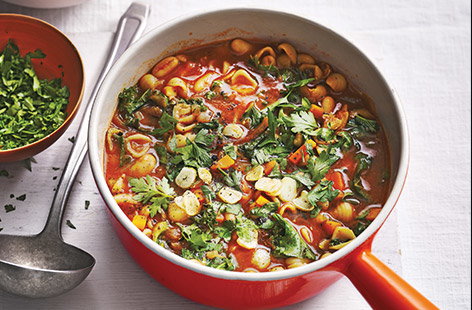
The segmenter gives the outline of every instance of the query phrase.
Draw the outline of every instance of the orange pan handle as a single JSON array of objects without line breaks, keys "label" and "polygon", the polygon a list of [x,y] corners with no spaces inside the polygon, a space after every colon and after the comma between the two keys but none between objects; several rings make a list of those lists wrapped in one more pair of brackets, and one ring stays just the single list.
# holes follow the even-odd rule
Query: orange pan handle
[{"label": "orange pan handle", "polygon": [[365,249],[356,255],[345,274],[367,301],[374,309],[438,309],[438,308],[372,254],[369,249]]}]

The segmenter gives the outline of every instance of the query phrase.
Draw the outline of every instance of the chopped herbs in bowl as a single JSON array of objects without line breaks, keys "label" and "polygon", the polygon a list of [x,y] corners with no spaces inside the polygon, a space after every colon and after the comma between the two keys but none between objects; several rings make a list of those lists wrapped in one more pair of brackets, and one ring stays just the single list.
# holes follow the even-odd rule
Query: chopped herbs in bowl
[{"label": "chopped herbs in bowl", "polygon": [[63,124],[66,118],[65,109],[69,101],[69,90],[67,86],[63,86],[60,78],[50,80],[38,78],[30,59],[42,59],[47,56],[39,49],[33,52],[28,52],[23,58],[20,54],[19,47],[10,39],[0,55],[0,150],[8,150],[28,145],[49,135]]}]

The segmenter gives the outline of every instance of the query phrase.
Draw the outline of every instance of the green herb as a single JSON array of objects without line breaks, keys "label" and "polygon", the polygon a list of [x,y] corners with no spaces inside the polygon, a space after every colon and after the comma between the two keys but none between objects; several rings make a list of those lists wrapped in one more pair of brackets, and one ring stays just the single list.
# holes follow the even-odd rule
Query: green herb
[{"label": "green herb", "polygon": [[259,228],[266,229],[271,229],[274,227],[275,223],[273,219],[272,220],[272,215],[278,210],[279,204],[275,202],[270,202],[260,207],[254,208],[250,211],[251,216],[257,217],[255,221]]},{"label": "green herb", "polygon": [[207,232],[205,232],[194,223],[194,224],[186,226],[180,225],[182,231],[182,235],[184,239],[188,242],[191,249],[201,252],[216,250],[220,250],[222,246],[214,241],[213,243],[213,238],[211,234]]},{"label": "green herb", "polygon": [[350,127],[350,131],[352,135],[358,138],[362,138],[367,135],[370,134],[374,134],[379,130],[379,126],[375,120],[371,120],[363,117],[359,115],[357,115],[352,119],[350,119],[348,123],[348,127]]},{"label": "green herb", "polygon": [[68,140],[69,142],[74,143],[75,143],[75,136],[71,136],[73,137],[69,137]]},{"label": "green herb", "polygon": [[112,136],[118,143],[118,145],[120,149],[120,158],[119,156],[120,162],[120,167],[121,167],[127,164],[132,160],[131,156],[126,154],[126,152],[124,138],[122,131],[117,134],[113,134],[113,136]]},{"label": "green herb", "polygon": [[157,128],[151,131],[150,134],[158,136],[161,136],[166,133],[174,129],[175,125],[178,121],[173,117],[168,114],[169,113],[164,112],[161,117],[159,121],[160,128]]},{"label": "green herb", "polygon": [[310,188],[316,183],[312,181],[309,174],[308,173],[304,173],[299,171],[300,172],[295,172],[291,174],[287,174],[286,176],[294,179],[303,185]]},{"label": "green herb", "polygon": [[138,127],[139,120],[135,117],[134,112],[136,111],[144,105],[145,105],[151,94],[149,90],[145,91],[140,97],[139,91],[137,86],[133,86],[124,89],[118,96],[119,100],[118,109],[122,114],[124,118],[127,125],[134,127]]},{"label": "green herb", "polygon": [[316,131],[315,130],[319,127],[312,113],[303,111],[296,113],[292,113],[287,119],[289,127],[290,126],[293,133],[298,133],[300,132],[307,135],[315,135]]},{"label": "green herb", "polygon": [[58,167],[52,167],[52,170],[56,171],[61,169]]},{"label": "green herb", "polygon": [[26,194],[23,194],[17,197],[16,196],[16,200],[23,201],[26,199]]},{"label": "green herb", "polygon": [[372,158],[366,154],[361,152],[361,153],[356,154],[355,158],[357,162],[356,170],[352,179],[350,183],[350,187],[353,193],[357,195],[361,199],[367,200],[371,199],[369,195],[362,184],[362,176],[363,172],[369,169],[372,163]]},{"label": "green herb", "polygon": [[13,41],[9,40],[4,49],[0,54],[0,150],[6,150],[16,148],[32,143],[45,137],[58,128],[64,121],[66,117],[65,108],[69,101],[69,89],[61,86],[61,79],[45,80],[39,80],[31,63],[32,58],[42,58],[46,56],[39,50],[27,53],[25,57],[21,57],[19,50]]},{"label": "green herb", "polygon": [[3,169],[4,170],[0,170],[0,177],[9,177],[9,175],[10,175],[8,171]]},{"label": "green herb", "polygon": [[315,158],[312,156],[308,159],[308,163],[307,167],[312,177],[312,180],[317,181],[321,180],[327,173],[332,165],[340,158],[337,155],[331,154],[323,150],[320,155]]},{"label": "green herb", "polygon": [[89,200],[85,200],[85,209],[88,210],[90,205],[90,201]]},{"label": "green herb", "polygon": [[252,105],[249,109],[247,109],[243,115],[243,118],[246,118],[250,120],[250,128],[253,128],[260,124],[264,116],[261,112],[256,106]]},{"label": "green herb", "polygon": [[162,178],[159,182],[154,178],[148,175],[146,177],[138,178],[133,178],[129,180],[129,183],[133,192],[138,194],[134,195],[133,199],[144,204],[151,203],[149,207],[151,217],[155,216],[157,212],[160,212],[168,206],[170,199],[174,198],[176,194],[166,178]]},{"label": "green herb", "polygon": [[242,177],[242,173],[240,171],[234,170],[227,173],[220,169],[220,172],[223,172],[224,175],[223,182],[230,187],[240,190],[240,185]]},{"label": "green herb", "polygon": [[237,147],[232,144],[228,144],[228,145],[223,146],[223,150],[225,154],[229,156],[233,159],[236,160],[237,158]]},{"label": "green herb", "polygon": [[211,190],[211,188],[207,185],[203,185],[202,184],[201,189],[204,195],[206,200],[210,202],[216,198],[216,196],[215,192]]},{"label": "green herb", "polygon": [[311,205],[315,207],[310,213],[310,217],[314,218],[318,215],[321,210],[321,206],[317,202],[329,202],[335,199],[339,195],[339,190],[333,189],[333,182],[325,180],[317,184],[313,190],[308,193],[307,198]]},{"label": "green herb", "polygon": [[166,148],[164,146],[156,144],[154,147],[159,158],[160,163],[165,164],[167,164],[169,161],[169,155]]},{"label": "green herb", "polygon": [[10,204],[6,204],[4,207],[4,208],[6,212],[7,213],[15,210],[17,208],[14,205]]},{"label": "green herb", "polygon": [[334,139],[336,135],[334,130],[322,127],[323,128],[319,128],[314,131],[314,135],[317,139],[322,141],[329,142]]},{"label": "green herb", "polygon": [[359,236],[370,224],[372,222],[364,219],[362,220],[360,220],[353,229],[354,234],[357,236]]},{"label": "green herb", "polygon": [[76,229],[76,228],[73,223],[69,220],[67,220],[66,223],[66,225],[72,229]]},{"label": "green herb", "polygon": [[275,247],[274,254],[285,257],[299,257],[311,259],[316,259],[316,254],[312,251],[301,237],[295,228],[285,219],[281,216],[276,213],[272,215],[277,224],[274,229],[274,236],[277,236],[273,241]]},{"label": "green herb", "polygon": [[188,139],[186,141],[187,145],[176,149],[176,153],[181,154],[181,158],[186,166],[201,167],[206,167],[210,166],[213,162],[210,156],[210,147],[214,140],[215,136],[208,133],[208,130],[202,128],[197,134],[194,140],[192,141]]},{"label": "green herb", "polygon": [[31,157],[26,159],[23,161],[24,166],[27,170],[31,172],[32,170],[32,163],[37,163],[37,161],[33,158],[35,157]]}]

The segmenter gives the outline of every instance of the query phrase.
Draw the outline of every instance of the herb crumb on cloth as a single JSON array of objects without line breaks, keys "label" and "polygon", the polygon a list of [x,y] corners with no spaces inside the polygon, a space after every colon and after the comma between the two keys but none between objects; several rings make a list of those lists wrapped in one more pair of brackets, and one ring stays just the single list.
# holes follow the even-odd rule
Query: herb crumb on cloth
[{"label": "herb crumb on cloth", "polygon": [[68,221],[67,219],[66,224],[66,225],[72,229],[76,229],[76,228],[69,219]]},{"label": "herb crumb on cloth", "polygon": [[6,213],[16,210],[16,207],[14,205],[10,204],[7,204],[4,206]]},{"label": "herb crumb on cloth", "polygon": [[6,150],[24,146],[44,138],[58,128],[64,121],[66,117],[65,108],[68,104],[69,92],[67,87],[61,85],[61,79],[45,80],[39,79],[31,63],[31,59],[45,58],[47,56],[39,50],[27,53],[25,57],[21,57],[18,46],[10,39],[0,54],[0,150]]}]

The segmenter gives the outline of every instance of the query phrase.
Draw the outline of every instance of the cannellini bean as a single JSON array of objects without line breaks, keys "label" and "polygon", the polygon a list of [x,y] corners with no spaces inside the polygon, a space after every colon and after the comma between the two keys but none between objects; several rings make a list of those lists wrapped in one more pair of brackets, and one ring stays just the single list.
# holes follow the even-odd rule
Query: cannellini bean
[{"label": "cannellini bean", "polygon": [[336,104],[334,100],[331,96],[327,96],[321,101],[321,105],[323,109],[324,114],[325,113],[332,113],[334,110]]},{"label": "cannellini bean", "polygon": [[172,56],[165,58],[162,60],[157,64],[156,64],[152,70],[152,74],[156,77],[158,78],[163,77],[167,75],[173,71],[179,64],[179,60],[175,57]]},{"label": "cannellini bean", "polygon": [[307,54],[304,54],[302,53],[297,55],[297,62],[300,64],[315,64],[315,60],[311,55]]},{"label": "cannellini bean", "polygon": [[168,207],[167,213],[170,220],[174,222],[180,222],[184,221],[189,218],[189,216],[186,211],[186,210],[182,208],[175,203],[170,203]]},{"label": "cannellini bean", "polygon": [[336,227],[333,233],[332,238],[333,239],[337,239],[343,241],[356,239],[354,238],[356,237],[353,231],[347,227],[339,226],[340,227]]},{"label": "cannellini bean", "polygon": [[158,86],[159,82],[159,81],[154,75],[150,74],[145,74],[139,81],[139,86],[143,89],[145,90],[150,89],[154,89]]},{"label": "cannellini bean", "polygon": [[285,54],[278,56],[277,61],[277,66],[282,68],[286,68],[290,67],[291,63],[291,60],[289,56]]},{"label": "cannellini bean", "polygon": [[249,181],[257,181],[263,177],[264,173],[264,168],[260,165],[256,165],[258,166],[255,166],[249,170],[245,177],[246,180]]},{"label": "cannellini bean", "polygon": [[133,195],[129,194],[118,194],[114,196],[115,201],[119,204],[119,205],[124,204],[138,205],[139,203],[138,201],[134,200]]},{"label": "cannellini bean", "polygon": [[338,73],[333,73],[329,75],[326,80],[326,84],[334,91],[336,92],[340,92],[346,89],[347,83],[347,82],[344,76]]},{"label": "cannellini bean", "polygon": [[145,154],[134,162],[129,169],[130,172],[133,176],[137,177],[141,177],[151,173],[158,163],[156,158],[154,155],[150,154]]},{"label": "cannellini bean", "polygon": [[286,202],[291,201],[297,197],[297,181],[292,178],[288,177],[284,177],[281,181],[282,185],[280,193],[278,196],[283,202]]},{"label": "cannellini bean", "polygon": [[240,125],[236,124],[229,124],[224,127],[223,132],[222,130],[223,135],[237,139],[241,138],[244,134],[244,131]]},{"label": "cannellini bean", "polygon": [[211,84],[212,84],[213,80],[219,76],[219,74],[215,72],[208,72],[206,73],[195,81],[194,86],[194,91],[198,93],[199,93],[209,88],[210,88]]},{"label": "cannellini bean", "polygon": [[175,179],[175,183],[180,187],[184,189],[190,188],[193,184],[195,182],[197,175],[197,171],[193,168],[188,167],[184,167],[179,173]]},{"label": "cannellini bean", "polygon": [[304,211],[309,211],[313,210],[314,206],[309,203],[307,196],[308,198],[308,192],[306,191],[302,191],[299,197],[296,198],[292,200],[292,202],[296,207],[296,208],[301,210]]},{"label": "cannellini bean", "polygon": [[[150,147],[149,143],[153,142],[152,141],[151,138],[143,134],[134,134],[125,138],[125,147],[129,154],[131,154],[133,157],[138,158],[146,154]],[[139,141],[144,143],[138,151],[134,148],[132,143],[138,141]]]},{"label": "cannellini bean", "polygon": [[268,267],[270,263],[270,254],[267,250],[260,248],[255,250],[252,257],[251,262],[254,265],[259,269],[264,269]]},{"label": "cannellini bean", "polygon": [[115,183],[113,185],[111,190],[113,194],[117,194],[122,192],[124,188],[124,178],[122,175],[121,177],[117,179]]},{"label": "cannellini bean", "polygon": [[296,64],[297,62],[297,52],[294,47],[290,44],[286,43],[283,43],[278,46],[278,49],[282,51],[289,57],[291,65],[292,64]]},{"label": "cannellini bean", "polygon": [[275,52],[272,47],[268,46],[266,46],[258,51],[255,55],[258,59],[261,59],[263,55],[265,55],[267,54],[275,58],[276,56]]},{"label": "cannellini bean", "polygon": [[114,147],[113,142],[113,136],[116,134],[122,133],[122,131],[116,128],[109,128],[107,132],[107,137],[106,135],[107,140],[107,144],[108,148],[109,151],[113,151]]},{"label": "cannellini bean", "polygon": [[276,60],[274,56],[270,55],[265,55],[261,60],[261,64],[265,66],[275,66],[276,64]]},{"label": "cannellini bean", "polygon": [[353,218],[354,214],[354,210],[353,206],[349,203],[344,201],[339,203],[331,213],[336,219],[344,223],[346,222],[350,222]]},{"label": "cannellini bean", "polygon": [[309,260],[301,258],[292,257],[286,259],[285,262],[287,264],[287,268],[290,269],[296,268],[305,265],[310,262]]},{"label": "cannellini bean", "polygon": [[198,168],[198,175],[201,180],[206,184],[210,184],[212,181],[212,175],[209,169],[205,168]]},{"label": "cannellini bean", "polygon": [[222,187],[218,192],[218,196],[222,201],[227,203],[234,204],[238,202],[242,199],[243,194],[239,191],[236,190],[229,187]]},{"label": "cannellini bean", "polygon": [[185,81],[178,77],[174,77],[168,81],[167,86],[169,86],[173,87],[176,91],[178,95],[184,98],[187,98],[189,94],[189,89],[187,84]]},{"label": "cannellini bean", "polygon": [[248,53],[252,48],[252,44],[244,40],[238,38],[231,41],[230,46],[233,52],[238,55],[242,55]]}]

